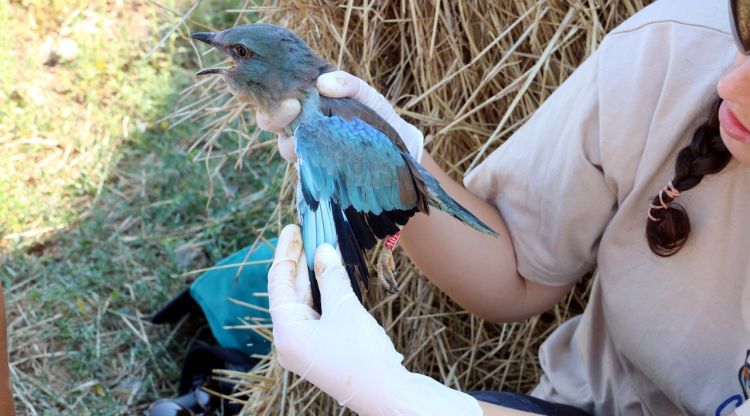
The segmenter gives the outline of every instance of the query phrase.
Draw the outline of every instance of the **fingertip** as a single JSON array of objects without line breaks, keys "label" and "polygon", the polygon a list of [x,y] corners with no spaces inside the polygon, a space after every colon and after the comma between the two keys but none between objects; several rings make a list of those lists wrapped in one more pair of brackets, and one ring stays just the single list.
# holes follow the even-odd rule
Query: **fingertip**
[{"label": "fingertip", "polygon": [[295,234],[299,235],[300,233],[300,227],[296,224],[291,223],[284,226],[280,234],[281,235],[285,235],[294,236]]},{"label": "fingertip", "polygon": [[295,285],[296,301],[310,307],[314,309],[311,288],[311,284],[308,275],[308,271],[305,253],[302,249],[298,262],[297,272]]},{"label": "fingertip", "polygon": [[[315,269],[315,274],[321,294],[321,303],[322,315],[329,315],[342,308],[350,308],[353,304],[357,308],[362,308],[358,301],[353,289],[351,281],[346,269],[344,268],[340,254],[337,249],[328,244],[322,244],[316,249],[314,257]],[[343,312],[346,314],[353,311],[350,309]]]},{"label": "fingertip", "polygon": [[327,243],[323,243],[318,246],[315,252],[315,261],[327,261],[332,259],[336,259],[340,260],[338,252],[331,244]]},{"label": "fingertip", "polygon": [[296,141],[293,136],[280,135],[278,137],[278,146],[279,152],[282,157],[289,162],[293,163],[297,161],[296,148]]},{"label": "fingertip", "polygon": [[265,131],[274,132],[282,130],[294,120],[299,114],[301,110],[301,103],[296,99],[287,99],[280,102],[273,113],[267,113],[259,110],[256,116],[256,122],[259,128]]},{"label": "fingertip", "polygon": [[295,224],[288,224],[280,231],[274,259],[274,264],[290,260],[295,263],[302,250],[302,245],[300,228]]},{"label": "fingertip", "polygon": [[262,111],[259,110],[256,114],[255,119],[257,125],[261,130],[266,131],[271,131],[270,128],[270,116],[266,113]]},{"label": "fingertip", "polygon": [[284,115],[296,117],[301,109],[301,104],[299,100],[293,98],[282,100],[279,105],[279,109]]},{"label": "fingertip", "polygon": [[261,130],[273,133],[280,129],[279,125],[282,125],[282,120],[277,120],[279,114],[273,113],[267,113],[259,110],[256,114],[256,124]]},{"label": "fingertip", "polygon": [[334,98],[352,97],[357,91],[359,79],[344,71],[338,70],[332,72],[326,73],[319,76],[317,80],[317,88],[323,95]]},{"label": "fingertip", "polygon": [[272,265],[268,272],[268,291],[270,308],[272,309],[281,305],[295,302],[295,288],[296,272],[302,246],[299,227],[293,224],[284,227],[280,233]]},{"label": "fingertip", "polygon": [[321,276],[325,271],[331,267],[342,264],[341,258],[337,250],[329,244],[325,243],[317,247],[314,256],[314,262],[315,272],[317,276]]}]

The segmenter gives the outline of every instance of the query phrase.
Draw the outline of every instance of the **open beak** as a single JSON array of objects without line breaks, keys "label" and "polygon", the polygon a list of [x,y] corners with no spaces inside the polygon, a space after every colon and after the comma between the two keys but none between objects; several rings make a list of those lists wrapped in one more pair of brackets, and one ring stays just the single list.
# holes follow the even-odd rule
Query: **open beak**
[{"label": "open beak", "polygon": [[[216,33],[212,32],[201,32],[199,33],[195,33],[190,36],[191,38],[205,43],[212,46],[216,47],[218,46],[215,40]],[[222,74],[226,68],[207,68],[209,69],[204,69],[196,73],[196,76],[216,74]]]}]

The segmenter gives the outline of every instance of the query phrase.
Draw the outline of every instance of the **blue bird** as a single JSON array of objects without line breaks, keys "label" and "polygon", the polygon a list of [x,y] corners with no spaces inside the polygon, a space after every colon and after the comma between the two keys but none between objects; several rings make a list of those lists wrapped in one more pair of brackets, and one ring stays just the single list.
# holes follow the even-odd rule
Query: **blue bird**
[{"label": "blue bird", "polygon": [[320,297],[313,269],[313,253],[320,244],[327,243],[338,246],[355,292],[361,301],[360,283],[367,288],[368,278],[365,252],[375,246],[378,241],[398,232],[416,212],[428,213],[432,205],[482,232],[496,236],[493,231],[445,193],[438,183],[409,153],[397,132],[384,120],[367,106],[348,98],[330,98],[319,95],[315,85],[318,76],[336,69],[315,54],[304,41],[287,29],[270,24],[248,24],[217,32],[194,33],[191,38],[207,43],[230,57],[235,65],[230,68],[212,68],[200,71],[197,75],[220,74],[237,99],[257,106],[269,113],[284,99],[295,98],[301,102],[301,113],[285,130],[296,137],[299,179],[297,190],[297,207],[312,288],[314,308],[320,311]]}]

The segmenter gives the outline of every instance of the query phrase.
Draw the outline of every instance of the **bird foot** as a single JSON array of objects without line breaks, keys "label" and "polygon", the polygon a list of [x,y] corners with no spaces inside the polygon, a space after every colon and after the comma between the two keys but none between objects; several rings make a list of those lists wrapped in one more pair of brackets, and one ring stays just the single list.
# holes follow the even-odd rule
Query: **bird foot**
[{"label": "bird foot", "polygon": [[378,279],[385,288],[388,293],[393,294],[399,293],[394,273],[395,266],[395,262],[393,258],[392,251],[388,249],[383,249],[380,253],[377,264]]}]

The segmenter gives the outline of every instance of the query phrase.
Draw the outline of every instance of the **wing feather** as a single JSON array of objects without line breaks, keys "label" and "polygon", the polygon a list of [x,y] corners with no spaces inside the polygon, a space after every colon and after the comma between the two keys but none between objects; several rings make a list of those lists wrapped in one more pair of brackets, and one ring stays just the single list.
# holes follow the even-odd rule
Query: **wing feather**
[{"label": "wing feather", "polygon": [[384,211],[395,210],[410,210],[416,207],[418,188],[408,163],[411,157],[394,144],[385,134],[359,119],[345,120],[337,116],[320,118],[300,124],[295,132],[302,184],[313,199],[319,201],[333,199],[344,209],[351,206],[358,211],[379,214]]}]

